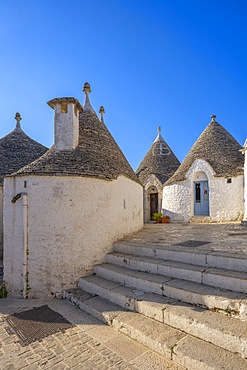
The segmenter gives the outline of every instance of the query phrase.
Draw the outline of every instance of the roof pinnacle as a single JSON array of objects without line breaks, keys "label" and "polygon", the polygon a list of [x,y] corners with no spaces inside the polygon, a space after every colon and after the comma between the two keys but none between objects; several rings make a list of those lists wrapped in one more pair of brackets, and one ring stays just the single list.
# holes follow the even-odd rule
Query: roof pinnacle
[{"label": "roof pinnacle", "polygon": [[16,129],[21,129],[20,122],[22,119],[20,113],[16,112],[15,119],[17,121],[16,125]]},{"label": "roof pinnacle", "polygon": [[216,115],[213,115],[209,117],[212,119],[211,122],[215,122]]},{"label": "roof pinnacle", "polygon": [[105,110],[103,106],[100,106],[99,112],[101,115],[101,122],[104,123],[104,119],[103,115],[105,114]]},{"label": "roof pinnacle", "polygon": [[157,129],[158,133],[159,135],[161,131],[161,127],[159,125]]},{"label": "roof pinnacle", "polygon": [[83,107],[85,112],[86,111],[91,111],[95,113],[92,107],[88,96],[91,92],[90,84],[87,81],[86,83],[85,81],[84,86],[82,91],[85,93],[85,101]]}]

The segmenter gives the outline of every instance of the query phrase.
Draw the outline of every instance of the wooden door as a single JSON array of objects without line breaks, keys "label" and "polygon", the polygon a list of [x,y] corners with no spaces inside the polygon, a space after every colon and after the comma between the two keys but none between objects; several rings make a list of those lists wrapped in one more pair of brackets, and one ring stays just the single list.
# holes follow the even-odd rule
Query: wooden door
[{"label": "wooden door", "polygon": [[158,193],[154,193],[150,194],[150,218],[152,221],[152,217],[154,213],[158,212]]}]

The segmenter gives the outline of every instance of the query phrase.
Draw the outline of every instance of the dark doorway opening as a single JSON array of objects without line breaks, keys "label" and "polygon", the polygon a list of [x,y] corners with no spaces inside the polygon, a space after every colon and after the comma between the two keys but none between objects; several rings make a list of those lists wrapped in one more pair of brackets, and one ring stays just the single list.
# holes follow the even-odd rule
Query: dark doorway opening
[{"label": "dark doorway opening", "polygon": [[150,218],[152,221],[152,217],[154,213],[158,212],[158,193],[154,193],[150,194]]}]

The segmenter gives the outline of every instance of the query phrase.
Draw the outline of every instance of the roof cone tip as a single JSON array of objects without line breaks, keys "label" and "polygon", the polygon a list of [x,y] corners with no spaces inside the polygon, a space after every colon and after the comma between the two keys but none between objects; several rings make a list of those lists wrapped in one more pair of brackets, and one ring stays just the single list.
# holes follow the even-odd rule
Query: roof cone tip
[{"label": "roof cone tip", "polygon": [[210,115],[211,121],[211,122],[215,122],[216,115],[212,115],[211,117]]},{"label": "roof cone tip", "polygon": [[99,112],[101,115],[105,114],[105,111],[104,106],[100,106]]},{"label": "roof cone tip", "polygon": [[85,93],[85,101],[83,107],[84,111],[93,111],[91,112],[95,113],[92,107],[88,96],[91,92],[91,88],[89,83],[85,81],[84,86],[82,91]]},{"label": "roof cone tip", "polygon": [[84,86],[82,91],[87,95],[92,92],[91,91],[90,85],[87,81],[86,83],[85,81]]},{"label": "roof cone tip", "polygon": [[103,114],[104,116],[105,112],[104,106],[100,106],[99,112],[101,116],[101,122],[104,123],[104,119]]},{"label": "roof cone tip", "polygon": [[158,125],[157,130],[158,134],[155,140],[153,141],[156,142],[162,140],[163,141],[164,140],[161,135],[161,127],[159,126]]},{"label": "roof cone tip", "polygon": [[15,118],[16,122],[16,129],[21,129],[20,122],[22,119],[20,113],[16,112]]}]

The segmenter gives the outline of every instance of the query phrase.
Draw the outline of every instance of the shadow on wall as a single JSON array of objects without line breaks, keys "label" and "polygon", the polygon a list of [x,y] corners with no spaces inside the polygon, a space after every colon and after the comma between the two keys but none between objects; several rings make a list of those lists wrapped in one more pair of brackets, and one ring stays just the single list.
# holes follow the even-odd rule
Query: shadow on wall
[{"label": "shadow on wall", "polygon": [[170,217],[170,222],[174,222],[175,221],[180,222],[184,222],[184,216],[180,214],[170,211],[166,209],[162,208],[162,211],[163,217],[168,216]]}]

